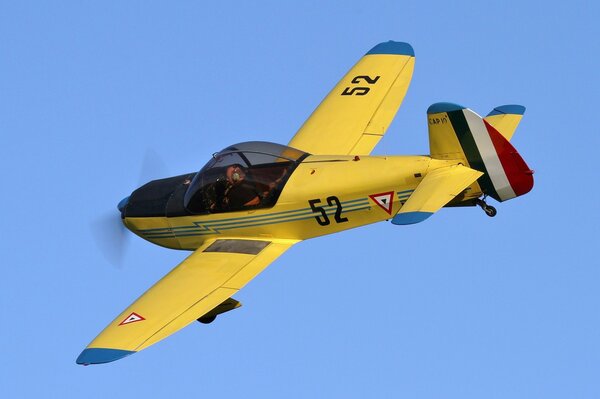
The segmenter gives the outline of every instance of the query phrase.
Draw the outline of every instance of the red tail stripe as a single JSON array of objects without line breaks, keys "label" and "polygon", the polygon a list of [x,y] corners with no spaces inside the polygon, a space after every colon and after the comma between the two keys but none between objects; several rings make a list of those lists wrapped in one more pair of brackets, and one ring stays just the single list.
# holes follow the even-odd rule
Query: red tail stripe
[{"label": "red tail stripe", "polygon": [[533,188],[533,171],[527,165],[515,148],[492,126],[488,122],[484,120],[485,125],[504,171],[513,190],[517,196],[525,194]]}]

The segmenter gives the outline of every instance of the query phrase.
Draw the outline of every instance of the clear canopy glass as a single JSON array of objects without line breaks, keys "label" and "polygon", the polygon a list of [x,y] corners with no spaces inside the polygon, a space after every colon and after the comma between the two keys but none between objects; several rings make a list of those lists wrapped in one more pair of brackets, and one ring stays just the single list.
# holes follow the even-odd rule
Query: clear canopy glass
[{"label": "clear canopy glass", "polygon": [[293,148],[269,142],[245,142],[230,146],[219,152],[214,154],[212,158],[196,175],[186,193],[184,199],[184,205],[189,212],[196,214],[225,212],[261,208],[266,208],[274,206],[287,180],[295,168],[308,154]]}]

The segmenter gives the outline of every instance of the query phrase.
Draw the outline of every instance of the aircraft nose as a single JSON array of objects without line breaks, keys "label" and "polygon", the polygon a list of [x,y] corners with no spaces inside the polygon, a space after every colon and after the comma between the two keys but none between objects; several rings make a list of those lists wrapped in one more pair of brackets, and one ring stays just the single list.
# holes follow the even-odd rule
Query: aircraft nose
[{"label": "aircraft nose", "polygon": [[129,196],[120,201],[117,206],[118,209],[122,214],[129,201],[130,196],[129,198]]}]

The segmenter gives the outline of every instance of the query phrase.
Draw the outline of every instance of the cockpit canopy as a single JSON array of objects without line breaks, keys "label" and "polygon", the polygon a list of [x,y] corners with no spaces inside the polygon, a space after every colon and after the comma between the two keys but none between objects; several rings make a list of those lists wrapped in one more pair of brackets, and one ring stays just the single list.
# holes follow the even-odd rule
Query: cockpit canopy
[{"label": "cockpit canopy", "polygon": [[253,141],[241,143],[230,146],[219,152],[214,154],[212,158],[196,175],[186,193],[184,199],[184,206],[190,212],[196,214],[236,211],[249,209],[266,208],[274,206],[288,178],[299,163],[309,154],[293,148],[273,143]]}]

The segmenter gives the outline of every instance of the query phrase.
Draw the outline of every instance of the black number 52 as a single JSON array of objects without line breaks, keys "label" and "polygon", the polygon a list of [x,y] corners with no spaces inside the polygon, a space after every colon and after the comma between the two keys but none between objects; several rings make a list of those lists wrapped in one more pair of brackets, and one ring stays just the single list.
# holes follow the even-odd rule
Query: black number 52
[{"label": "black number 52", "polygon": [[[361,96],[365,95],[370,91],[370,87],[356,87],[358,86],[350,87],[350,86],[345,88],[341,94],[343,96],[353,96],[351,95]],[[373,78],[367,75],[358,75],[353,78],[351,82],[354,85],[361,84],[363,80],[367,85],[372,85],[376,84],[380,77],[381,76],[377,76]]]},{"label": "black number 52", "polygon": [[[324,208],[316,205],[321,203],[321,199],[313,199],[308,201],[311,208],[314,213],[320,213],[320,215],[314,217],[320,226],[326,226],[330,224],[330,220]],[[336,211],[334,217],[335,223],[340,223],[347,222],[349,218],[341,217],[342,210],[342,206],[340,200],[335,196],[331,196],[326,199],[328,205],[331,206],[336,205]]]}]

